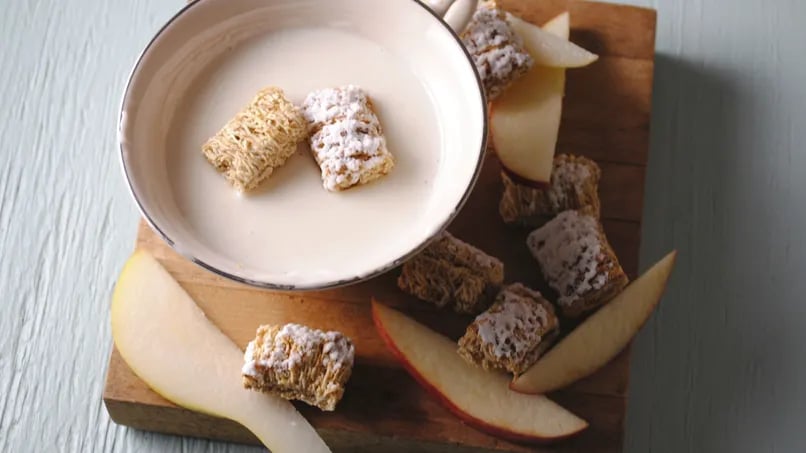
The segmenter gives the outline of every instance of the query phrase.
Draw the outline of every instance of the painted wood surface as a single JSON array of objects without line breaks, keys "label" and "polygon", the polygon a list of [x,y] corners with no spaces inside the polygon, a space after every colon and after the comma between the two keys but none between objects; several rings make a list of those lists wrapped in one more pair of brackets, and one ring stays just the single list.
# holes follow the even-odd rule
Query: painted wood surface
[{"label": "painted wood surface", "polygon": [[[806,143],[806,66],[803,62],[806,4],[798,0],[734,0],[630,0],[637,5],[658,8],[658,33],[651,155],[646,185],[643,264],[675,245],[682,251],[666,301],[635,344],[632,364],[626,452],[792,452],[806,450],[806,435],[800,423],[806,407],[803,306],[806,216],[806,154],[801,143]],[[109,349],[108,300],[114,280],[131,248],[138,216],[122,182],[115,154],[116,108],[129,67],[152,33],[177,9],[176,2],[161,0],[6,0],[0,20],[0,246],[0,452],[246,452],[260,449],[127,430],[110,422],[100,400]]]}]

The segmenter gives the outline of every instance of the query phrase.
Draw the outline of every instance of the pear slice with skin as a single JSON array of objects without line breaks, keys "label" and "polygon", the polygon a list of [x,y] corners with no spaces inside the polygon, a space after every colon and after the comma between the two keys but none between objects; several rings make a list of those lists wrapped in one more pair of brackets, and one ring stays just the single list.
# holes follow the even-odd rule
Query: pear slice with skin
[{"label": "pear slice with skin", "polygon": [[542,395],[523,395],[512,391],[508,388],[509,378],[504,374],[486,371],[465,361],[457,352],[456,343],[424,326],[395,310],[373,301],[372,306],[373,319],[378,333],[403,366],[426,390],[449,410],[472,427],[499,437],[519,442],[538,443],[548,443],[573,436],[587,428],[588,423]]},{"label": "pear slice with skin", "polygon": [[510,386],[514,391],[530,394],[541,394],[562,388],[593,373],[606,364],[625,348],[649,318],[661,298],[673,269],[677,251],[673,251],[648,270],[617,296],[588,318],[540,359],[528,370],[513,381]]},{"label": "pear slice with skin", "polygon": [[287,453],[298,452],[325,453],[331,451],[314,429],[290,402],[276,397],[244,389],[240,372],[243,365],[243,353],[232,341],[210,322],[186,292],[149,253],[138,251],[128,260],[119,278],[113,295],[111,312],[113,340],[120,354],[137,376],[164,398],[185,408],[238,422],[255,434],[272,453]]},{"label": "pear slice with skin", "polygon": [[[555,68],[535,65],[529,72],[517,80],[492,103],[490,120],[491,142],[505,172],[518,183],[542,188],[549,186],[560,125],[566,78],[565,68]],[[566,12],[548,23],[539,33],[547,33],[556,35],[557,39],[567,39],[570,33],[570,21]],[[530,41],[524,40],[526,50],[531,54],[535,49],[529,50]],[[540,28],[524,21],[524,27]]]},{"label": "pear slice with skin", "polygon": [[562,68],[577,68],[588,66],[599,59],[597,55],[569,41],[570,20],[568,13],[564,13],[552,20],[541,28],[508,13],[507,20],[510,26],[523,41],[527,51],[532,57],[536,65],[547,67]]}]

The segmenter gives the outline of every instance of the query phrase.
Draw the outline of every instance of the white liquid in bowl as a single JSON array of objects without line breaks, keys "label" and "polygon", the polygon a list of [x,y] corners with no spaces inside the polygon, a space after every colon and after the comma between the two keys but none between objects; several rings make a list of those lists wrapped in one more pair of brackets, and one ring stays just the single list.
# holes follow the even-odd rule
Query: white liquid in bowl
[{"label": "white liquid in bowl", "polygon": [[[440,161],[440,130],[431,100],[417,77],[375,43],[341,30],[311,29],[290,29],[255,38],[238,46],[214,62],[192,86],[173,121],[168,143],[168,173],[177,206],[200,241],[247,268],[276,269],[301,275],[329,274],[357,259],[356,253],[374,255],[359,257],[383,264],[393,250],[401,247],[411,227],[424,219]],[[319,170],[306,145],[254,192],[239,196],[201,155],[201,144],[211,136],[265,85],[281,86],[292,101],[299,104],[310,90],[353,83],[359,85],[370,93],[386,134],[389,148],[396,158],[396,166],[391,174],[369,185],[334,194],[323,189]],[[362,242],[382,246],[370,251],[361,246]]]},{"label": "white liquid in bowl", "polygon": [[[372,29],[355,32],[342,23],[333,26],[282,27],[243,39],[235,32],[208,46],[195,44],[197,49],[163,64],[148,87],[149,100],[139,107],[130,150],[124,150],[124,160],[132,160],[127,169],[136,196],[157,227],[174,242],[179,251],[231,275],[254,281],[301,288],[337,283],[371,274],[404,256],[433,235],[457,208],[478,164],[483,122],[468,106],[481,109],[480,99],[473,99],[475,78],[455,76],[465,62],[461,53],[455,52],[454,61],[440,61],[438,52],[428,53],[380,31],[385,40],[365,37]],[[281,87],[292,102],[299,104],[311,90],[350,84],[361,86],[370,94],[397,165],[390,174],[370,184],[334,194],[323,189],[319,169],[305,143],[289,161],[255,190],[240,196],[203,156],[200,147],[265,86]],[[437,24],[423,22],[423,33],[434,35],[418,41],[420,46],[453,46],[452,37]],[[157,157],[156,161],[142,158],[146,151]],[[253,14],[248,19],[252,24],[260,22]],[[475,121],[456,122],[464,116]],[[468,92],[468,99],[456,95]]]}]

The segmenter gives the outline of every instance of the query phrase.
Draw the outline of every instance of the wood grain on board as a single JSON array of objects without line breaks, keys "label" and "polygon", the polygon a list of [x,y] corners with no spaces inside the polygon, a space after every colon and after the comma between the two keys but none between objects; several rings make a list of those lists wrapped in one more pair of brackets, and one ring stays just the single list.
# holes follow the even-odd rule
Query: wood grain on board
[{"label": "wood grain on board", "polygon": [[[219,277],[193,265],[172,251],[145,224],[141,224],[136,246],[152,253],[192,296],[213,323],[243,348],[261,323],[299,322],[316,328],[341,330],[356,342],[357,368],[341,404],[335,413],[323,413],[301,404],[297,406],[336,451],[462,452],[503,451],[615,452],[621,450],[629,366],[629,349],[597,373],[550,397],[590,422],[591,428],[575,439],[549,447],[520,446],[486,435],[465,425],[424,392],[397,364],[372,327],[369,304],[371,296],[401,309],[427,325],[456,339],[471,319],[441,312],[398,291],[395,285],[396,271],[348,288],[306,293],[276,293],[248,287]],[[499,0],[500,5],[538,24],[567,9],[571,12],[572,39],[601,54],[601,59],[589,68],[570,70],[558,151],[584,154],[598,161],[604,170],[600,191],[604,228],[624,267],[632,277],[637,276],[645,171],[648,149],[655,26],[655,11],[625,6],[558,0]],[[258,443],[250,433],[235,423],[179,408],[158,396],[134,375],[116,351],[112,353],[103,400],[113,421],[139,429],[247,443]],[[490,153],[472,197],[450,229],[456,235],[503,259],[508,281],[519,281],[547,291],[523,242],[528,231],[505,227],[496,212],[501,190],[498,159]]]}]

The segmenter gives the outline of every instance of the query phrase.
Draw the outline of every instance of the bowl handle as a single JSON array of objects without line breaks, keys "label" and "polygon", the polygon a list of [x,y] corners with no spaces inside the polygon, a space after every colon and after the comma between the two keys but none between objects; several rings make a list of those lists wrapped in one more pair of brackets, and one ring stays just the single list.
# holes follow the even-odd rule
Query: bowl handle
[{"label": "bowl handle", "polygon": [[424,4],[428,5],[436,14],[442,17],[457,34],[461,34],[470,21],[478,5],[479,0],[422,0]]}]

